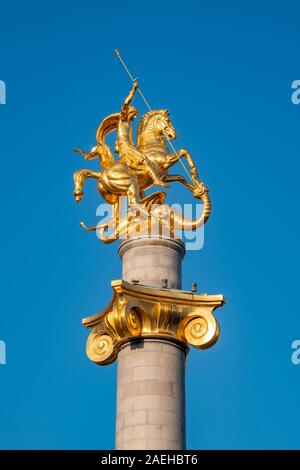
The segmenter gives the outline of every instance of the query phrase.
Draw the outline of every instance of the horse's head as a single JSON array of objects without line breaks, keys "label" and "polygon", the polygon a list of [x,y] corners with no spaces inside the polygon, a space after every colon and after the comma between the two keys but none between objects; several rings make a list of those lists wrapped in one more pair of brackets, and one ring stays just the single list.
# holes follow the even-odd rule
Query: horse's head
[{"label": "horse's head", "polygon": [[169,112],[166,110],[153,110],[144,115],[141,120],[139,126],[137,136],[137,143],[138,145],[148,141],[159,140],[164,137],[168,140],[176,139],[176,132],[170,120],[169,116]]},{"label": "horse's head", "polygon": [[176,138],[176,132],[170,120],[169,115],[169,111],[167,110],[159,110],[157,116],[156,123],[156,127],[162,137],[163,135],[167,140],[171,140]]}]

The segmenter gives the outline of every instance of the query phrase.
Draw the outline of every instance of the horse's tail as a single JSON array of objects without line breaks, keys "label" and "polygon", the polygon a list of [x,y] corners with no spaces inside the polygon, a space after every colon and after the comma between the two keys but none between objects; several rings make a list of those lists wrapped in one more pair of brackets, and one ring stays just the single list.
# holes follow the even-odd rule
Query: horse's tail
[{"label": "horse's tail", "polygon": [[106,143],[102,141],[97,139],[97,145],[92,148],[90,152],[86,152],[80,149],[74,149],[74,152],[81,154],[84,158],[86,160],[93,160],[99,158],[99,162],[101,166],[105,169],[111,166],[115,161],[114,156],[111,151],[109,147]]},{"label": "horse's tail", "polygon": [[108,145],[104,142],[97,139],[97,152],[99,156],[100,160],[100,163],[103,168],[106,169],[112,166],[115,161],[114,155],[112,153]]}]

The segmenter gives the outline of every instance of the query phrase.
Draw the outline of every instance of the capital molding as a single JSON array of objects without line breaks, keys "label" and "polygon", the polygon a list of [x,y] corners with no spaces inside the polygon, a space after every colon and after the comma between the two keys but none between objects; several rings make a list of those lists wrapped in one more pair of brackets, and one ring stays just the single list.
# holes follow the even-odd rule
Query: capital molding
[{"label": "capital molding", "polygon": [[108,306],[98,313],[82,320],[83,325],[91,330],[86,347],[87,356],[95,363],[101,365],[106,365],[114,362],[117,357],[120,347],[125,343],[133,340],[151,338],[170,340],[181,344],[188,351],[190,345],[198,349],[205,349],[211,347],[218,339],[220,330],[219,325],[214,316],[215,309],[222,306],[225,302],[223,295],[196,294],[192,292],[173,289],[159,289],[148,286],[132,284],[123,280],[113,280],[111,284],[113,291],[113,296]]}]

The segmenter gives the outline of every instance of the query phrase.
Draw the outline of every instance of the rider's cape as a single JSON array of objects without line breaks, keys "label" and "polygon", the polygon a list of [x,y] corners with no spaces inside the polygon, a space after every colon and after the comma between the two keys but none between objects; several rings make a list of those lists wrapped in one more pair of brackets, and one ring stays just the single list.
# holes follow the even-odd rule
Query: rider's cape
[{"label": "rider's cape", "polygon": [[82,154],[86,160],[90,160],[95,159],[99,157],[101,166],[105,169],[111,167],[115,160],[113,155],[108,145],[105,141],[106,136],[111,132],[117,128],[118,122],[120,118],[120,113],[115,113],[108,116],[102,121],[97,130],[96,135],[97,146],[91,149],[90,153],[85,152],[79,149],[75,149],[75,152]]},{"label": "rider's cape", "polygon": [[114,157],[109,147],[105,142],[105,139],[108,134],[117,128],[117,125],[120,118],[120,113],[115,113],[106,117],[101,123],[98,128],[96,133],[97,147],[97,152],[100,158],[100,162],[104,169],[105,168],[109,167],[115,162]]}]

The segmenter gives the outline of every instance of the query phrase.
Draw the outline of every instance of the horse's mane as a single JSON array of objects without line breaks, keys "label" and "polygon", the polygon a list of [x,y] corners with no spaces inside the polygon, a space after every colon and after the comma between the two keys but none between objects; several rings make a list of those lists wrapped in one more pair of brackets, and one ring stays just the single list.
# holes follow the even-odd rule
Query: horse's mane
[{"label": "horse's mane", "polygon": [[147,124],[149,119],[153,117],[153,116],[157,114],[161,114],[166,113],[166,110],[151,110],[142,117],[139,123],[137,131],[137,136],[136,134],[137,140],[137,145],[138,145],[141,134],[143,132],[144,128]]}]

